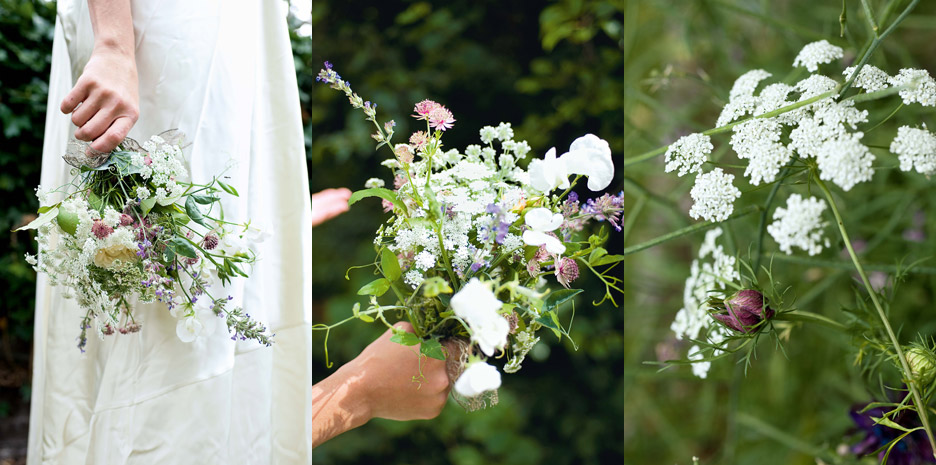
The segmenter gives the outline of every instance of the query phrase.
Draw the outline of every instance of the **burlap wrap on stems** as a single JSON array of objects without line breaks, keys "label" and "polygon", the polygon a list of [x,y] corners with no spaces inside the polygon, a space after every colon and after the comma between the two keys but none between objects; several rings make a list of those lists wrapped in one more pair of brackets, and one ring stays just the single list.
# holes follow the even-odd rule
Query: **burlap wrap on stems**
[{"label": "burlap wrap on stems", "polygon": [[[446,369],[450,384],[454,386],[456,381],[464,371],[466,364],[471,353],[472,346],[469,339],[464,337],[452,337],[444,340],[444,345],[447,350],[446,363]],[[466,397],[459,394],[452,388],[451,395],[454,400],[468,412],[479,410],[487,407],[497,405],[498,401],[498,394],[497,390],[488,391],[473,397]]]}]

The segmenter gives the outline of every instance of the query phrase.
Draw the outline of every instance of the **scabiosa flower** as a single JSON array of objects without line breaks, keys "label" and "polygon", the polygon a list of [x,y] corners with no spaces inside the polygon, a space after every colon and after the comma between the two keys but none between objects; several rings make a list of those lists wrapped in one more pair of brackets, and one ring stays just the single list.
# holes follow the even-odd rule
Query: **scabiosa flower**
[{"label": "scabiosa flower", "polygon": [[794,246],[806,251],[810,256],[817,254],[830,245],[829,240],[823,237],[823,230],[828,224],[822,220],[822,215],[827,206],[823,200],[813,197],[804,200],[799,194],[792,194],[788,199],[786,208],[778,207],[775,211],[773,216],[774,222],[768,226],[767,231],[779,245],[780,250],[790,255]]},{"label": "scabiosa flower", "polygon": [[710,137],[700,133],[696,133],[682,137],[669,146],[665,154],[665,170],[667,173],[678,169],[677,175],[681,177],[689,173],[700,173],[702,165],[706,160],[707,156],[712,152],[713,148]]},{"label": "scabiosa flower", "polygon": [[579,277],[579,269],[575,260],[571,258],[565,257],[566,258],[561,258],[556,266],[555,272],[558,282],[568,289],[571,283]]},{"label": "scabiosa flower", "polygon": [[721,222],[727,219],[733,211],[733,202],[741,196],[741,192],[732,184],[734,176],[725,172],[720,168],[716,168],[710,172],[699,175],[689,195],[695,202],[691,208],[689,214],[693,219],[703,218],[709,221]]},{"label": "scabiosa flower", "polygon": [[820,64],[825,64],[830,63],[835,60],[843,58],[844,52],[842,48],[831,44],[826,40],[821,40],[806,45],[799,53],[795,59],[793,65],[795,67],[805,67],[811,72],[817,71]]},{"label": "scabiosa flower", "polygon": [[99,239],[104,239],[110,235],[114,230],[111,226],[107,225],[104,221],[100,220],[94,220],[92,225],[91,230],[95,237]]},{"label": "scabiosa flower", "polygon": [[775,311],[768,307],[763,294],[756,290],[746,289],[737,292],[725,300],[715,298],[709,299],[710,315],[730,329],[742,333],[748,334],[758,331],[760,323],[773,317]]},{"label": "scabiosa flower", "polygon": [[936,82],[926,70],[918,69],[901,69],[898,75],[889,78],[889,83],[893,86],[898,86],[909,85],[909,88],[899,91],[899,94],[905,104],[918,103],[924,106],[936,106]]},{"label": "scabiosa flower", "polygon": [[[853,83],[854,87],[861,88],[868,92],[872,92],[885,89],[889,86],[888,81],[891,77],[881,69],[869,64],[865,64],[861,69],[860,73]],[[847,80],[851,79],[856,67],[850,66],[844,70],[843,74]]]},{"label": "scabiosa flower", "polygon": [[898,129],[898,133],[890,145],[890,151],[899,156],[900,167],[901,171],[910,171],[914,169],[919,173],[929,176],[936,174],[936,135],[928,131],[924,125],[922,129],[903,126]]},{"label": "scabiosa flower", "polygon": [[444,131],[453,127],[455,120],[451,111],[440,105],[432,110],[428,115],[429,126],[437,130]]}]

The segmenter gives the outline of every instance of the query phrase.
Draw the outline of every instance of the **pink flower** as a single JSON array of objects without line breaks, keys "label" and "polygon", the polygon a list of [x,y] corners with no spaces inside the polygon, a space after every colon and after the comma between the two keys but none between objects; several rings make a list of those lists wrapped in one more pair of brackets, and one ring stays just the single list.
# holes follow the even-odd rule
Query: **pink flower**
[{"label": "pink flower", "polygon": [[431,113],[438,108],[442,106],[436,102],[427,99],[420,102],[416,104],[414,110],[416,113],[413,117],[419,120],[426,120]]},{"label": "pink flower", "polygon": [[143,161],[144,165],[149,166],[152,164],[152,160],[150,156],[149,155],[145,155],[143,159]]},{"label": "pink flower", "polygon": [[579,277],[579,269],[575,260],[567,257],[559,260],[556,270],[557,281],[568,289],[570,283]]},{"label": "pink flower", "polygon": [[451,128],[456,120],[453,117],[451,112],[443,106],[438,106],[437,108],[433,109],[428,116],[429,124],[433,129],[444,131]]},{"label": "pink flower", "polygon": [[99,239],[104,239],[112,233],[113,233],[114,229],[100,220],[94,220],[92,227],[92,233]]},{"label": "pink flower", "polygon": [[423,131],[417,131],[411,135],[409,141],[411,145],[415,147],[416,150],[420,150],[427,144],[428,140],[428,135]]},{"label": "pink flower", "polygon": [[120,219],[120,226],[130,226],[132,225],[134,221],[132,217],[130,215],[126,214],[121,214]]}]

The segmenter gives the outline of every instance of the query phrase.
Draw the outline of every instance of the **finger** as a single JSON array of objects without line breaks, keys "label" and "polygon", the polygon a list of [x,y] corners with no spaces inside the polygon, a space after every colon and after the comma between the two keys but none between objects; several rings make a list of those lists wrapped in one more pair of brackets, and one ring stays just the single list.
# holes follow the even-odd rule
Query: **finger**
[{"label": "finger", "polygon": [[403,321],[401,321],[394,324],[393,327],[399,330],[402,330],[409,333],[413,333],[414,332],[413,327],[409,322]]},{"label": "finger", "polygon": [[81,103],[72,113],[71,120],[74,125],[79,128],[83,126],[97,114],[101,108],[102,104],[102,99],[93,98],[92,99],[88,99]]},{"label": "finger", "polygon": [[108,152],[116,148],[126,137],[135,122],[132,119],[126,116],[117,118],[104,134],[99,137],[91,144],[91,148],[103,152]]},{"label": "finger", "polygon": [[111,109],[102,109],[97,111],[91,119],[81,126],[75,132],[75,138],[80,140],[89,141],[95,140],[105,133],[106,130],[112,125],[116,118]]},{"label": "finger", "polygon": [[66,96],[63,100],[60,107],[61,111],[65,114],[71,113],[83,101],[87,98],[90,92],[90,87],[86,82],[79,79],[79,81],[71,91]]}]

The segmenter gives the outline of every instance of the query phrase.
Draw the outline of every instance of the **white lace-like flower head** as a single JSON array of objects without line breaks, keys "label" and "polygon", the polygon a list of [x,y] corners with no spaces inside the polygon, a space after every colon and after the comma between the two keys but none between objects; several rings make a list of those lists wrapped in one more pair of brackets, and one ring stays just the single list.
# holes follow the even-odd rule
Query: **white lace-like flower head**
[{"label": "white lace-like flower head", "polygon": [[678,170],[677,175],[681,177],[689,173],[700,173],[702,165],[706,160],[707,156],[711,153],[714,147],[709,136],[700,133],[696,133],[682,137],[668,147],[665,156],[665,171],[670,172]]},{"label": "white lace-like flower head", "polygon": [[732,183],[734,176],[725,172],[720,168],[716,168],[710,172],[699,175],[689,194],[695,202],[689,212],[691,217],[695,219],[702,218],[706,220],[719,222],[727,219],[733,211],[733,202],[741,196],[741,192]]},{"label": "white lace-like flower head", "polygon": [[827,141],[820,147],[816,157],[820,174],[820,179],[831,181],[847,192],[858,183],[868,181],[873,177],[873,170],[872,165],[874,157],[868,148],[859,142],[863,134],[859,132],[844,137]]},{"label": "white lace-like flower head", "polygon": [[909,88],[899,91],[900,96],[906,104],[918,103],[924,106],[936,106],[936,82],[926,70],[918,69],[901,69],[898,75],[894,76],[889,79],[890,85],[897,86],[909,85]]},{"label": "white lace-like flower head", "polygon": [[794,61],[793,66],[798,67],[805,67],[811,72],[817,71],[820,64],[825,64],[830,63],[835,60],[843,58],[844,52],[842,48],[831,44],[826,40],[821,40],[806,45],[797,56]]},{"label": "white lace-like flower head", "polygon": [[[869,92],[872,92],[885,89],[889,86],[888,81],[891,77],[880,69],[872,65],[867,64],[862,67],[860,72],[853,84],[854,87],[861,88]],[[856,66],[852,66],[845,69],[843,74],[847,80],[852,78]]]},{"label": "white lace-like flower head", "polygon": [[811,256],[819,253],[830,244],[828,239],[823,237],[823,230],[828,224],[822,220],[822,215],[827,206],[823,200],[813,197],[804,200],[799,194],[792,194],[788,199],[786,208],[778,206],[773,216],[774,222],[768,226],[767,230],[779,245],[780,250],[788,254],[792,254],[792,247],[797,247],[805,251]]},{"label": "white lace-like flower head", "polygon": [[914,169],[919,173],[929,176],[936,174],[936,135],[928,131],[925,126],[921,129],[903,126],[898,129],[898,135],[893,139],[889,150],[899,156],[900,167],[901,171],[910,171]]}]

